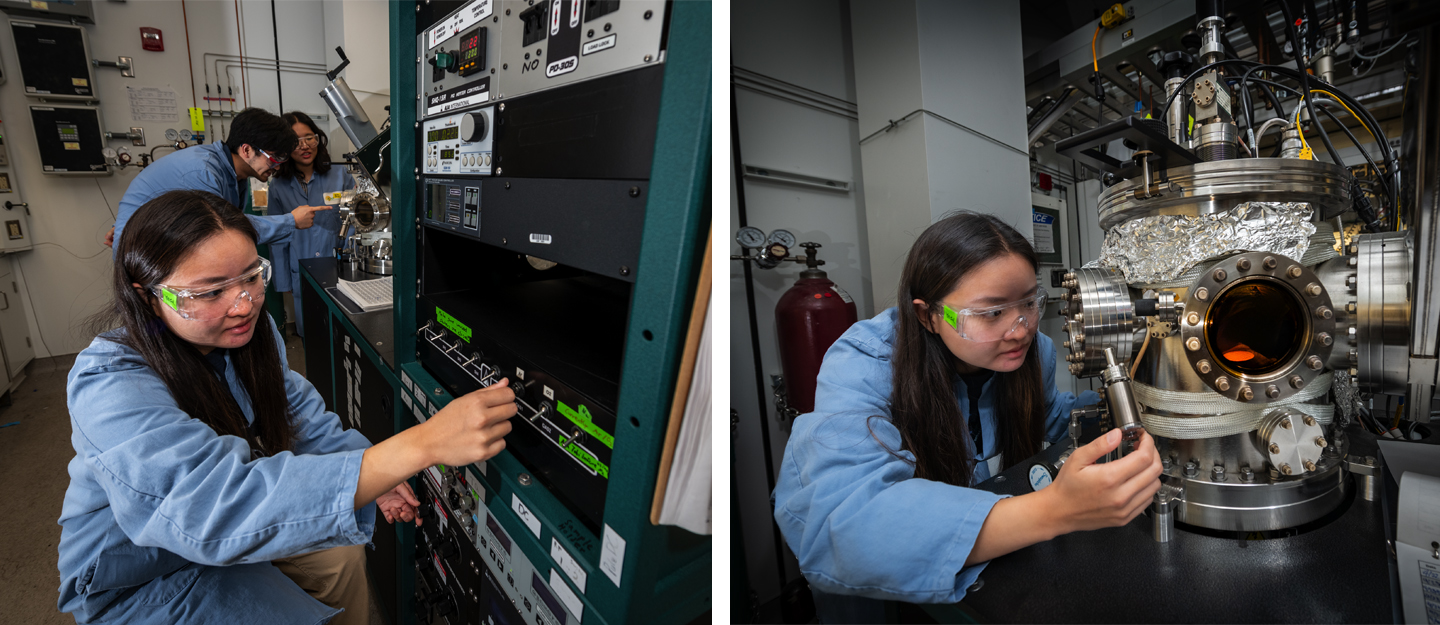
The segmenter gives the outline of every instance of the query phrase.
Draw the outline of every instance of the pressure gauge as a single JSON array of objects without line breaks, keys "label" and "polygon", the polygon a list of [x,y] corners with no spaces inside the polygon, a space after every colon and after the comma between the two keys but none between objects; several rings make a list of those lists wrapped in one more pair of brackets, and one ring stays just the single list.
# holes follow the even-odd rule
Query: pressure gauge
[{"label": "pressure gauge", "polygon": [[789,248],[781,243],[771,243],[766,248],[766,255],[771,258],[776,259],[777,262],[785,259],[788,255]]},{"label": "pressure gauge", "polygon": [[179,132],[179,138],[185,141],[188,141],[192,139],[193,135],[192,131],[189,129],[181,129]]},{"label": "pressure gauge", "polygon": [[109,159],[113,159],[117,157],[118,152],[114,148],[106,147],[102,149],[102,154],[105,158]]},{"label": "pressure gauge", "polygon": [[164,135],[167,141],[173,142],[179,139],[179,134],[176,129],[170,128],[166,129]]},{"label": "pressure gauge", "polygon": [[1041,462],[1032,465],[1028,472],[1028,479],[1033,491],[1039,491],[1052,483],[1054,477],[1053,470],[1048,463]]},{"label": "pressure gauge", "polygon": [[786,248],[794,248],[797,240],[795,236],[787,230],[777,229],[771,233],[767,239],[767,243],[778,243],[782,245]]},{"label": "pressure gauge", "polygon": [[737,233],[735,239],[743,248],[754,249],[759,249],[765,244],[765,235],[760,229],[746,226],[740,229]]},{"label": "pressure gauge", "polygon": [[123,155],[128,155],[130,150],[125,146],[121,146],[115,149],[117,153]]}]

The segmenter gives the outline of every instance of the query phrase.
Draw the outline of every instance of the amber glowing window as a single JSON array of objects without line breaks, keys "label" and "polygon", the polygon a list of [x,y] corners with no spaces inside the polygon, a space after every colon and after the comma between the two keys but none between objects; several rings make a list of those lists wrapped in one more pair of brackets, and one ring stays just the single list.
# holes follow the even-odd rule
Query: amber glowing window
[{"label": "amber glowing window", "polygon": [[1222,366],[1233,374],[1259,376],[1271,373],[1287,363],[1303,346],[1306,329],[1306,318],[1297,297],[1283,285],[1265,281],[1252,280],[1235,285],[1217,296],[1207,315],[1206,340],[1210,349]]}]

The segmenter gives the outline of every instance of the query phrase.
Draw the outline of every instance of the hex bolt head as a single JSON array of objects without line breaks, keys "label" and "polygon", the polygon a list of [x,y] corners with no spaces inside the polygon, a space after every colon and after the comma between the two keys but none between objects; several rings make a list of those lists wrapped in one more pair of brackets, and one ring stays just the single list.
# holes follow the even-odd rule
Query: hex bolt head
[{"label": "hex bolt head", "polygon": [[1312,472],[1316,470],[1316,466],[1314,462],[1309,460],[1303,460],[1303,466],[1306,471],[1310,471]]},{"label": "hex bolt head", "polygon": [[1243,466],[1240,471],[1241,477],[1242,482],[1250,482],[1254,480],[1254,473],[1252,469],[1248,466]]},{"label": "hex bolt head", "polygon": [[1184,469],[1184,474],[1188,477],[1195,477],[1198,473],[1198,467],[1197,463],[1193,461],[1190,461],[1185,464]]},{"label": "hex bolt head", "polygon": [[1250,386],[1246,386],[1242,387],[1239,393],[1239,398],[1243,401],[1251,401],[1254,397],[1254,393]]},{"label": "hex bolt head", "polygon": [[1356,326],[1348,326],[1347,333],[1350,338],[1353,339],[1356,337],[1358,332]]},{"label": "hex bolt head", "polygon": [[533,480],[531,476],[527,473],[521,473],[518,477],[518,481],[520,485],[525,486],[529,486]]},{"label": "hex bolt head", "polygon": [[1317,283],[1311,283],[1305,287],[1305,291],[1308,295],[1312,296],[1318,296],[1323,292],[1323,288]]},{"label": "hex bolt head", "polygon": [[1083,312],[1078,312],[1074,314],[1073,320],[1077,322],[1083,322],[1084,316]]},{"label": "hex bolt head", "polygon": [[1271,443],[1268,448],[1268,449],[1271,454],[1277,454],[1281,451],[1277,443]]},{"label": "hex bolt head", "polygon": [[1247,258],[1240,258],[1236,263],[1236,268],[1241,271],[1248,271],[1251,267],[1251,261]]},{"label": "hex bolt head", "polygon": [[1186,340],[1185,344],[1188,350],[1193,351],[1198,351],[1201,347],[1199,337],[1191,337]]},{"label": "hex bolt head", "polygon": [[1348,259],[1347,264],[1350,267],[1358,267],[1358,257],[1353,257],[1353,256]]},{"label": "hex bolt head", "polygon": [[1348,302],[1345,307],[1346,312],[1352,314],[1356,312],[1358,308],[1356,302]]},{"label": "hex bolt head", "polygon": [[1227,377],[1220,377],[1216,379],[1214,384],[1216,388],[1223,392],[1228,391],[1231,385]]},{"label": "hex bolt head", "polygon": [[1320,306],[1322,307],[1317,308],[1315,313],[1317,317],[1323,319],[1328,320],[1333,318],[1333,312],[1330,308],[1325,306]]},{"label": "hex bolt head", "polygon": [[1279,388],[1275,385],[1272,384],[1267,386],[1266,393],[1267,397],[1273,399],[1278,398],[1281,393]]},{"label": "hex bolt head", "polygon": [[1314,440],[1315,446],[1323,448],[1327,446],[1327,440],[1323,437],[1316,437]]},{"label": "hex bolt head", "polygon": [[1209,374],[1212,368],[1210,363],[1206,360],[1201,360],[1196,363],[1196,370],[1203,375]]},{"label": "hex bolt head", "polygon": [[1188,324],[1193,325],[1197,325],[1200,320],[1198,313],[1192,312],[1187,315],[1186,320]]},{"label": "hex bolt head", "polygon": [[[1324,366],[1318,356],[1312,355],[1307,358],[1306,363],[1310,369],[1318,371]],[[1331,338],[1327,335],[1323,335],[1321,342],[1328,346],[1331,342]]]},{"label": "hex bolt head", "polygon": [[[1316,426],[1317,422],[1314,417],[1309,415],[1305,415],[1302,420],[1305,425],[1313,427]],[[1324,446],[1322,443],[1320,446]]]},{"label": "hex bolt head", "polygon": [[1198,299],[1203,300],[1207,300],[1209,293],[1208,288],[1202,287],[1196,290],[1195,295]]},{"label": "hex bolt head", "polygon": [[1277,260],[1273,257],[1267,256],[1262,262],[1263,267],[1268,270],[1273,270],[1277,265]]},{"label": "hex bolt head", "polygon": [[1298,375],[1292,375],[1288,380],[1290,385],[1295,389],[1300,389],[1304,387],[1305,383],[1304,379]]},{"label": "hex bolt head", "polygon": [[1061,294],[1061,299],[1066,301],[1070,301],[1071,299],[1071,293],[1067,292]]},{"label": "hex bolt head", "polygon": [[1172,467],[1173,461],[1169,456],[1162,457],[1162,467],[1164,471],[1168,471]]},{"label": "hex bolt head", "polygon": [[1067,349],[1071,347],[1071,344],[1069,340],[1066,340],[1062,342],[1062,346]]},{"label": "hex bolt head", "polygon": [[1218,282],[1224,282],[1227,278],[1227,273],[1222,269],[1216,269],[1212,274],[1212,279]]},{"label": "hex bolt head", "polygon": [[1299,278],[1303,272],[1300,266],[1291,266],[1286,272],[1286,276],[1292,279]]},{"label": "hex bolt head", "polygon": [[1291,475],[1293,472],[1289,464],[1282,464],[1279,468],[1280,473],[1284,475]]},{"label": "hex bolt head", "polygon": [[1354,288],[1357,283],[1357,277],[1352,275],[1346,278],[1345,284],[1347,287]]},{"label": "hex bolt head", "polygon": [[1292,423],[1289,417],[1286,417],[1281,420],[1278,425],[1283,429],[1291,429]]},{"label": "hex bolt head", "polygon": [[1211,480],[1217,482],[1222,482],[1226,481],[1226,472],[1224,466],[1216,466],[1212,467]]}]

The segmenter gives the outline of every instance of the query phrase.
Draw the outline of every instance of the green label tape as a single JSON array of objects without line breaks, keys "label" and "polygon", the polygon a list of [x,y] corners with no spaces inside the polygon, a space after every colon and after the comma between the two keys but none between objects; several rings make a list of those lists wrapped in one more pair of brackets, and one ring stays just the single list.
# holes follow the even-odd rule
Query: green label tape
[{"label": "green label tape", "polygon": [[[566,445],[565,450],[584,464],[594,470],[601,476],[608,479],[608,466],[601,462],[586,451],[572,442]],[[564,443],[563,436],[556,441]]]},{"label": "green label tape", "polygon": [[177,298],[175,293],[165,288],[161,288],[161,295],[163,302],[174,310],[178,310]]},{"label": "green label tape", "polygon": [[958,330],[958,315],[956,311],[948,306],[942,304],[943,308],[944,320],[946,324],[950,325]]},{"label": "green label tape", "polygon": [[437,319],[442,326],[454,333],[467,343],[471,341],[472,332],[469,327],[455,319],[447,313],[437,307],[436,312]]},{"label": "green label tape", "polygon": [[579,405],[578,410],[572,408],[562,402],[557,402],[558,410],[576,425],[609,448],[613,449],[614,441],[613,436],[592,422],[590,413],[585,405]]}]

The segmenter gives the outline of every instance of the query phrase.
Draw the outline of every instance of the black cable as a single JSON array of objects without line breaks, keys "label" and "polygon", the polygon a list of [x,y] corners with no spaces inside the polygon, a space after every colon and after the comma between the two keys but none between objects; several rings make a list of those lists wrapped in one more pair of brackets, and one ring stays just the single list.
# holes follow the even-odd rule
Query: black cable
[{"label": "black cable", "polygon": [[112,215],[112,218],[118,218],[114,210],[111,206],[98,181],[98,179],[94,179],[97,186],[97,190],[99,190],[105,202],[107,207]]},{"label": "black cable", "polygon": [[[768,416],[761,355],[761,347],[755,303],[754,283],[750,263],[742,261],[747,311],[754,364],[756,390],[758,395],[758,411],[768,492],[773,492],[776,482],[772,456]],[[736,190],[735,198],[740,228],[748,225],[747,208],[744,190],[743,163],[740,146],[735,88],[732,81],[730,114],[731,120],[731,138]],[[773,536],[779,586],[785,586],[787,576],[783,553],[786,544],[772,515],[767,515],[770,519],[770,524]]]},{"label": "black cable", "polygon": [[276,9],[276,0],[271,0],[272,18],[272,34],[274,41],[274,46],[277,69],[276,69],[278,112],[283,115],[285,111],[283,104],[283,90],[281,86],[281,73],[279,69],[280,59],[281,60],[278,42],[278,21]]},{"label": "black cable", "polygon": [[[1321,103],[1320,110],[1328,116],[1345,134],[1352,142],[1360,152],[1370,167],[1378,172],[1378,168],[1368,152],[1360,144],[1355,136],[1339,119],[1328,107]],[[1386,189],[1388,195],[1388,187]]]},{"label": "black cable", "polygon": [[1162,112],[1160,119],[1167,119],[1168,112],[1174,101],[1177,96],[1183,93],[1185,85],[1192,81],[1201,74],[1210,69],[1224,65],[1231,64],[1243,64],[1249,66],[1261,65],[1259,63],[1252,61],[1237,59],[1226,59],[1203,66],[1190,74],[1179,86],[1174,93],[1167,97],[1166,105]]},{"label": "black cable", "polygon": [[1335,163],[1343,166],[1336,153],[1315,112],[1310,88],[1309,75],[1305,68],[1309,63],[1309,43],[1301,39],[1296,28],[1293,13],[1287,0],[1279,0],[1280,5],[1293,46],[1296,58],[1300,84],[1302,89],[1302,102],[1305,106],[1315,127],[1319,129],[1322,142],[1331,158]]}]

